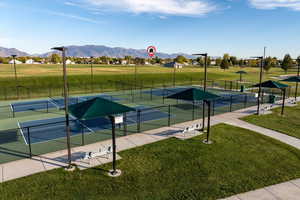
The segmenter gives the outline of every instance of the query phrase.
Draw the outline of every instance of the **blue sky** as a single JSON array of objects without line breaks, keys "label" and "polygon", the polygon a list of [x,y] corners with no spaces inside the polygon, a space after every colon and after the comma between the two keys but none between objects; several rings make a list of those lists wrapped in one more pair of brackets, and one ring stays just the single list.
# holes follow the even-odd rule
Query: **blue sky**
[{"label": "blue sky", "polygon": [[48,51],[51,47],[59,45],[81,45],[90,44],[143,49],[150,45],[156,45],[159,51],[169,53],[175,53],[179,52],[190,53],[208,52],[211,56],[218,56],[227,53],[241,57],[248,57],[262,54],[264,46],[267,46],[267,55],[282,57],[285,53],[289,53],[294,57],[300,55],[300,0],[0,0],[0,47],[13,47],[31,53],[43,53]]}]

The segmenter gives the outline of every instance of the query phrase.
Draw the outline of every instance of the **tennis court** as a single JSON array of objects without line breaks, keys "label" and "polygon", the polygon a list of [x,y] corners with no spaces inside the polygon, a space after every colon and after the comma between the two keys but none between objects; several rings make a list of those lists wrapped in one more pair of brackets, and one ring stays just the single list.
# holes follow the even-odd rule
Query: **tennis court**
[{"label": "tennis court", "polygon": [[[54,118],[41,120],[37,120],[19,123],[20,130],[24,140],[26,144],[32,143],[31,144],[44,142],[61,138],[66,137],[65,120],[63,116],[58,118]],[[70,129],[72,136],[80,134],[87,134],[94,133],[111,128],[111,123],[109,119],[103,117],[95,119],[89,120],[78,120],[72,117],[71,116],[70,123]],[[148,108],[144,106],[139,106],[135,108],[138,110],[144,109],[139,116],[136,111],[127,113],[125,123],[128,125],[133,125],[139,122],[145,122],[169,117],[169,114],[160,111],[155,109]]]},{"label": "tennis court", "polygon": [[[11,103],[11,108],[12,112],[22,112],[38,110],[58,109],[63,109],[64,107],[64,98],[60,97],[58,98],[51,98],[43,100],[30,101],[22,102],[17,102]],[[69,105],[70,105],[82,102],[97,97],[99,97],[107,99],[114,101],[121,100],[119,99],[109,95],[101,94],[103,95],[83,96],[73,97],[69,97]]]}]

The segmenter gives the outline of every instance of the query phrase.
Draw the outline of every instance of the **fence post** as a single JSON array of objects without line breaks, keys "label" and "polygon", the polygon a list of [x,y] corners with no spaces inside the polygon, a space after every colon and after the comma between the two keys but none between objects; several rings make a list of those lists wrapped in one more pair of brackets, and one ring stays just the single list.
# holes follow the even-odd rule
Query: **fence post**
[{"label": "fence post", "polygon": [[168,105],[168,125],[170,128],[171,124],[171,105]]},{"label": "fence post", "polygon": [[141,110],[138,110],[137,113],[137,133],[140,133],[141,123],[140,125],[141,121]]},{"label": "fence post", "polygon": [[215,113],[215,100],[213,100],[213,105],[212,108],[213,106],[212,112],[213,110],[212,114],[214,117]]},{"label": "fence post", "polygon": [[244,100],[244,108],[248,107],[247,106],[247,103],[248,95],[246,93]]},{"label": "fence post", "polygon": [[124,136],[127,136],[127,115],[128,114],[124,113],[123,126],[124,132]]},{"label": "fence post", "polygon": [[30,127],[27,127],[27,131],[28,141],[29,153],[29,157],[32,158],[32,150],[31,145],[30,132]]},{"label": "fence post", "polygon": [[192,120],[195,120],[195,102],[193,100],[192,109],[193,109],[192,116]]},{"label": "fence post", "polygon": [[233,83],[234,82],[230,81],[230,91],[232,91],[233,87]]},{"label": "fence post", "polygon": [[48,101],[47,99],[46,105],[46,109],[47,113],[49,112],[49,108]]},{"label": "fence post", "polygon": [[82,146],[86,145],[85,144],[84,130],[84,126],[82,125],[81,126],[82,141]]},{"label": "fence post", "polygon": [[230,112],[232,112],[232,104],[233,98],[231,94],[230,99]]}]

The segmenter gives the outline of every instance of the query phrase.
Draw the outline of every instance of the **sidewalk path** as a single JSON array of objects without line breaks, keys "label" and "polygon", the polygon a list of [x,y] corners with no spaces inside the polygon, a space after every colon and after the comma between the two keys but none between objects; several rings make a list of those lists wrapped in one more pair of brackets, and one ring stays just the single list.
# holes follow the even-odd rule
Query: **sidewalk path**
[{"label": "sidewalk path", "polygon": [[[24,159],[7,163],[0,164],[0,183],[10,180],[62,167],[67,166],[67,158],[66,151],[64,150],[34,157],[31,159]],[[273,138],[290,145],[296,148],[300,149],[300,140],[296,138],[271,130],[264,128],[239,120],[239,118],[251,115],[256,113],[256,106],[228,113],[218,115],[211,117],[211,125],[215,125],[220,123],[224,123],[235,126],[251,130]],[[136,147],[152,143],[172,137],[181,136],[181,131],[185,127],[199,122],[199,120],[198,120],[177,124],[170,127],[165,127],[123,137],[117,138],[117,152]],[[290,200],[295,200],[300,199],[300,179],[295,180],[271,186],[226,198],[226,200],[271,200],[275,199]],[[106,145],[111,144],[111,140],[107,140],[92,144],[73,148],[72,151],[72,158],[74,163],[81,169],[88,169],[88,168],[111,162],[112,158],[102,158],[94,159],[89,163],[80,159],[84,154],[84,152],[95,151],[102,145]],[[117,155],[117,159],[121,159],[121,157]],[[280,107],[278,103],[275,107]]]}]

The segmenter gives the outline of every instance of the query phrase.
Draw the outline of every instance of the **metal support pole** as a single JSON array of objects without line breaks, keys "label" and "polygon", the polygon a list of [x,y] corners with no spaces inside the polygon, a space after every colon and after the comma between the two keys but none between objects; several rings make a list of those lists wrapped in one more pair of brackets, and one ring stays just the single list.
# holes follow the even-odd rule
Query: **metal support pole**
[{"label": "metal support pole", "polygon": [[32,151],[31,144],[30,131],[30,127],[27,127],[27,133],[28,141],[29,153],[29,157],[32,158]]},{"label": "metal support pole", "polygon": [[86,145],[85,144],[84,130],[84,126],[82,125],[81,124],[81,128],[82,142],[82,146]]},{"label": "metal support pole", "polygon": [[244,108],[248,107],[247,106],[248,95],[246,93],[244,100]]},{"label": "metal support pole", "polygon": [[171,124],[171,105],[168,105],[168,125],[170,128]]},{"label": "metal support pole", "polygon": [[284,88],[283,91],[283,99],[282,106],[281,115],[284,115],[285,102],[286,92],[286,88]]},{"label": "metal support pole", "polygon": [[112,175],[116,174],[117,170],[116,172],[116,141],[115,126],[115,118],[112,116],[110,116],[112,128],[112,144],[113,156],[113,160],[112,165],[113,169],[111,173]]},{"label": "metal support pole", "polygon": [[193,109],[192,116],[192,120],[195,120],[195,102],[193,100],[192,109]]},{"label": "metal support pole", "polygon": [[141,129],[141,110],[138,110],[137,113],[137,133],[140,133]]},{"label": "metal support pole", "polygon": [[125,112],[124,115],[123,126],[124,132],[124,136],[127,136],[127,115]]},{"label": "metal support pole", "polygon": [[230,99],[230,112],[232,112],[232,108],[233,98],[231,94]]},{"label": "metal support pole", "polygon": [[260,111],[260,104],[261,92],[262,88],[261,86],[262,80],[263,66],[263,57],[260,57],[261,61],[260,74],[259,90],[258,92],[257,107],[257,115],[259,115]]}]

